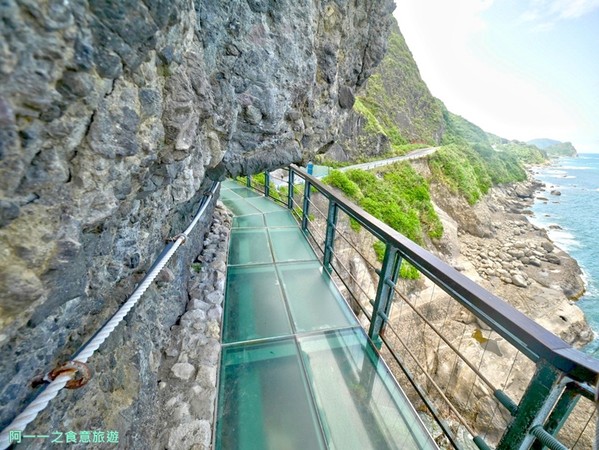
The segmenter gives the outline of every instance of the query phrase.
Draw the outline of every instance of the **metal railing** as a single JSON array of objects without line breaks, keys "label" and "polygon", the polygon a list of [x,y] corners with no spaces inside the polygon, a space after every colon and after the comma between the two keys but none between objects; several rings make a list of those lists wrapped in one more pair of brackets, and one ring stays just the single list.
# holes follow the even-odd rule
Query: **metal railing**
[{"label": "metal railing", "polygon": [[[292,210],[308,240],[320,254],[324,268],[335,280],[372,340],[388,363],[417,408],[443,447],[468,448],[474,443],[478,448],[517,449],[533,448],[540,449],[591,448],[595,440],[595,388],[599,371],[599,361],[577,350],[507,303],[322,183],[293,164],[286,169],[252,178],[248,176],[245,183]],[[415,269],[419,275],[418,280],[402,279],[402,264],[413,273]],[[371,247],[376,241],[385,253],[377,258]]]}]

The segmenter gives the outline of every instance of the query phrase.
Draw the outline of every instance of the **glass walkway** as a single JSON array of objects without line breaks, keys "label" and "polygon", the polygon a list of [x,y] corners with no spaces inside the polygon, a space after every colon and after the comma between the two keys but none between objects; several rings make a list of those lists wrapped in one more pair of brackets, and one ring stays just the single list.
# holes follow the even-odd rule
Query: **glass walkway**
[{"label": "glass walkway", "polygon": [[256,450],[317,449],[414,449],[437,448],[411,405],[376,351],[334,284],[327,275],[289,210],[232,181],[222,183],[221,200],[235,214],[230,242],[224,316],[216,438],[216,449]]}]

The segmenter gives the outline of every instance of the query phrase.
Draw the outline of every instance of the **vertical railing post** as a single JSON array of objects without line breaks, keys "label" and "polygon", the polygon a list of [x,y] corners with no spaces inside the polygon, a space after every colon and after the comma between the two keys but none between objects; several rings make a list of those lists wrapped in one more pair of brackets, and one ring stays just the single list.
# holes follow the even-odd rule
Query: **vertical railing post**
[{"label": "vertical railing post", "polygon": [[308,227],[308,223],[309,209],[310,203],[309,203],[311,187],[309,180],[306,179],[304,189],[303,205],[302,218],[302,229],[305,233]]},{"label": "vertical railing post", "polygon": [[289,168],[288,179],[288,196],[287,203],[288,209],[293,209],[294,191],[294,175],[295,175],[293,170],[290,166]]},{"label": "vertical railing post", "polygon": [[264,195],[265,197],[269,197],[270,193],[270,176],[269,172],[265,171],[264,174]]},{"label": "vertical railing post", "polygon": [[331,198],[329,198],[329,206],[327,219],[326,232],[324,246],[323,265],[326,271],[330,273],[331,271],[331,262],[334,250],[335,228],[337,223],[338,211],[338,206],[336,202]]},{"label": "vertical railing post", "polygon": [[[568,389],[567,385],[565,390],[562,394],[559,401],[557,403],[550,416],[545,423],[544,428],[548,433],[554,436],[558,434],[570,414],[580,399],[580,394],[576,390]],[[542,443],[537,441],[533,444],[532,449],[541,450],[544,446]]]},{"label": "vertical railing post", "polygon": [[[537,364],[535,373],[520,401],[516,415],[508,426],[496,448],[499,450],[521,449],[525,440],[530,441],[529,432],[538,415],[545,409],[549,415],[552,405],[547,404],[555,394],[554,389],[555,389],[561,375],[559,371],[546,361],[540,360]],[[529,442],[526,447],[530,446],[531,442]]]},{"label": "vertical railing post", "polygon": [[398,250],[390,244],[387,243],[380,273],[376,296],[374,303],[372,317],[368,335],[373,342],[379,349],[382,343],[380,336],[384,328],[385,320],[389,315],[390,310],[394,294],[394,287],[398,279],[402,260]]},{"label": "vertical railing post", "polygon": [[247,188],[251,188],[252,187],[251,182],[251,175],[248,174],[246,177],[246,186]]}]

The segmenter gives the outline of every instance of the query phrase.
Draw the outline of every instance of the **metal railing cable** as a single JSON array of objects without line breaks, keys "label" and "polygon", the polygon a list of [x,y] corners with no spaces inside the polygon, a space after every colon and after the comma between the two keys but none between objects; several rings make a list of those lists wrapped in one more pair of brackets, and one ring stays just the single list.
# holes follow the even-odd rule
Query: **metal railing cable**
[{"label": "metal railing cable", "polygon": [[333,271],[339,278],[341,282],[345,287],[354,300],[355,300],[356,304],[364,315],[367,317],[368,321],[372,321],[372,316],[364,307],[356,296],[351,290],[342,276],[336,267],[332,264],[331,263],[331,267]]},{"label": "metal railing cable", "polygon": [[325,213],[320,210],[310,198],[307,199],[307,200],[312,207],[312,208],[316,210],[322,218],[326,220],[327,216]]},{"label": "metal railing cable", "polygon": [[333,254],[334,259],[338,262],[341,267],[345,270],[347,275],[356,283],[356,287],[369,299],[371,297],[364,289],[361,284],[352,274],[348,268],[344,265],[336,254]]},{"label": "metal railing cable", "polygon": [[485,385],[494,392],[498,390],[488,378],[473,364],[438,330],[436,326],[429,321],[411,302],[406,296],[401,293],[395,286],[393,289],[403,302],[408,305],[417,316],[433,330],[433,331],[467,366],[481,379]]},{"label": "metal railing cable", "polygon": [[[474,438],[477,434],[447,397],[443,390],[438,385],[419,360],[410,349],[408,345],[404,342],[394,329],[391,328],[392,333],[401,344],[425,377],[437,392],[448,407],[456,417],[461,424]],[[385,343],[389,351],[392,352],[395,351],[387,345],[386,336],[382,336],[381,338]]]},{"label": "metal railing cable", "polygon": [[368,259],[354,244],[349,241],[345,235],[345,233],[336,226],[332,228],[334,228],[338,236],[339,236],[363,259],[365,263],[371,267],[375,272],[379,269],[374,266]]},{"label": "metal railing cable", "polygon": [[[140,299],[177,250],[186,240],[190,233],[195,227],[206,210],[220,183],[214,182],[209,191],[201,200],[199,209],[192,222],[183,233],[176,235],[161,253],[147,274],[129,298],[119,309],[74,355],[70,360],[85,363],[104,342]],[[74,372],[57,375],[45,388],[0,434],[0,449],[5,450],[10,444],[10,431],[22,432],[58,394],[74,376]]]}]

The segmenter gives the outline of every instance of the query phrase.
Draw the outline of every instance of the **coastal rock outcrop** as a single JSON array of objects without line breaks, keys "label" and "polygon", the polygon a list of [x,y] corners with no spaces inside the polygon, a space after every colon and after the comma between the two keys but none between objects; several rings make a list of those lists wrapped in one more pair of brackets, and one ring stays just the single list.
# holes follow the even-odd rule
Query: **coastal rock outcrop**
[{"label": "coastal rock outcrop", "polygon": [[[430,186],[435,209],[443,224],[444,234],[442,238],[428,243],[428,248],[449,264],[573,346],[579,347],[591,341],[594,336],[582,312],[572,301],[585,291],[580,269],[574,260],[550,241],[545,231],[533,226],[523,213],[529,208],[539,184],[535,182],[498,186],[491,189],[488,194],[471,207],[459,193],[452,193],[443,185],[432,180]],[[421,370],[410,359],[415,358],[426,369],[473,427],[486,435],[490,443],[497,443],[512,417],[505,409],[497,408],[490,388],[464,363],[456,355],[450,344],[477,366],[491,384],[505,390],[510,397],[518,401],[529,383],[535,365],[520,353],[510,343],[437,287],[425,275],[416,280],[400,279],[396,285],[402,295],[397,295],[389,317],[389,322],[394,331],[387,330],[385,336],[401,353],[412,372],[418,374]],[[379,279],[374,268],[378,264],[372,247],[376,240],[365,231],[353,232],[348,222],[343,222],[336,227],[346,235],[351,247],[341,238],[335,241],[336,252],[341,261],[340,270],[353,290],[352,301],[359,301],[362,307],[353,308],[366,324],[362,310],[370,311],[370,300],[375,294]],[[426,161],[418,161],[411,164],[421,174],[430,179],[431,172]],[[442,333],[446,340],[442,341],[425,322],[421,315]],[[419,315],[406,305],[408,301],[417,306]],[[426,387],[430,380],[422,375],[419,382]],[[319,234],[324,234],[324,217],[320,223]],[[402,371],[396,366],[395,375],[401,380]],[[353,249],[359,249],[364,258],[357,258]],[[414,356],[407,357],[403,351],[407,348]],[[318,204],[319,209],[326,210],[326,204]],[[432,389],[428,392],[434,397],[437,392]],[[416,394],[412,399],[418,401]]]},{"label": "coastal rock outcrop", "polygon": [[[109,2],[8,0],[0,9],[0,164],[0,357],[3,362],[0,374],[0,426],[5,426],[33,395],[28,381],[70,356],[103,323],[131,291],[163,247],[164,241],[186,228],[210,180],[284,165],[301,159],[333,143],[352,105],[355,93],[383,57],[393,3],[389,0],[366,2],[333,2],[168,0]],[[187,300],[185,271],[202,246],[203,235],[210,223],[211,207],[198,228],[169,265],[172,275],[155,285],[141,304],[109,340],[93,366],[105,398],[96,397],[86,408],[71,406],[86,394],[70,391],[51,407],[50,424],[68,423],[81,429],[87,417],[108,417],[97,426],[116,426],[128,448],[149,448],[159,422],[153,407],[157,393],[157,372],[169,331],[183,313]],[[176,371],[184,379],[188,371],[181,365]]]},{"label": "coastal rock outcrop", "polygon": [[[444,237],[430,248],[471,279],[506,301],[547,329],[578,348],[594,338],[581,310],[570,300],[580,295],[584,288],[577,262],[551,243],[544,231],[533,226],[522,213],[530,204],[537,184],[531,182],[513,186],[495,187],[474,206],[469,207],[459,195],[449,195],[443,186],[430,186],[444,226]],[[497,443],[511,419],[510,414],[492,400],[492,389],[458,358],[447,342],[458,348],[467,361],[477,361],[477,367],[491,385],[501,388],[513,399],[520,399],[534,371],[534,364],[520,353],[507,341],[465,309],[460,307],[429,280],[423,277],[408,290],[409,283],[404,282],[401,290],[434,327],[442,331],[446,341],[441,341],[422,319],[398,300],[391,312],[391,322],[396,330],[419,330],[402,334],[403,342],[394,341],[398,347],[407,346],[436,382],[473,428],[480,431],[491,445]],[[427,174],[426,165],[422,162],[414,164],[422,174]],[[429,380],[422,375],[419,382],[426,386]],[[415,374],[420,372],[414,364],[411,368]],[[446,206],[451,213],[442,210],[439,205]],[[431,388],[432,397],[438,394]]]}]

